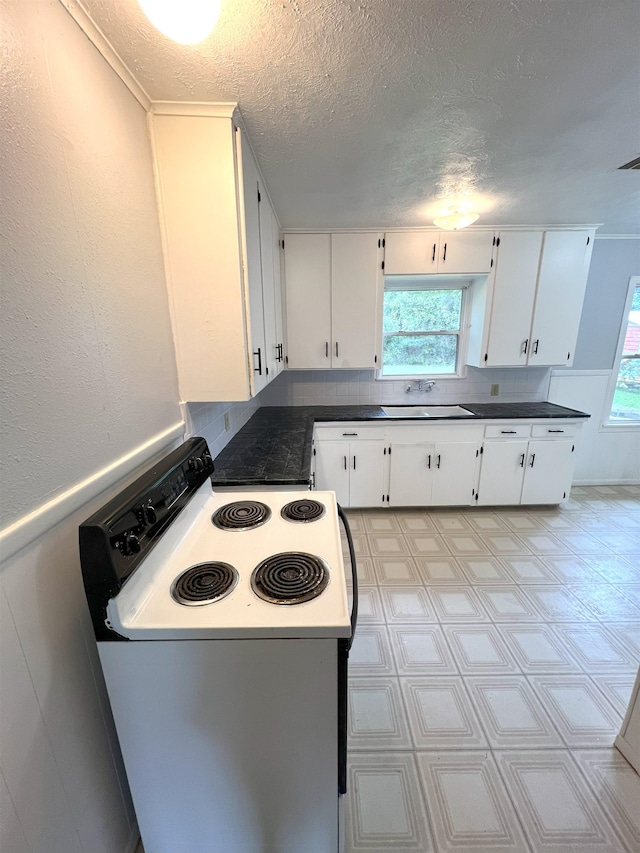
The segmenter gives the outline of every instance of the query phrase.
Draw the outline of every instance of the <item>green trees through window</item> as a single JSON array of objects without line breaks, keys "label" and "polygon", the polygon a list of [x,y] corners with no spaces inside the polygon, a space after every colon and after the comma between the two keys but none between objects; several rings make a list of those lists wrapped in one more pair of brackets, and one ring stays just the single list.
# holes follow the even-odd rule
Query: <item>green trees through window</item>
[{"label": "green trees through window", "polygon": [[463,288],[458,287],[449,289],[385,289],[383,317],[383,376],[397,376],[455,374],[457,370],[462,311]]}]

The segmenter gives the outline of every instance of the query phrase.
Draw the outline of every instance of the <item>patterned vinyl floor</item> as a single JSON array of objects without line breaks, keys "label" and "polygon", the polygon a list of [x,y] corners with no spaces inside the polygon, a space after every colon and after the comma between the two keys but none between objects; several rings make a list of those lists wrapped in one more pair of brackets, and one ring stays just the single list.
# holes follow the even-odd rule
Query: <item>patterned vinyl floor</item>
[{"label": "patterned vinyl floor", "polygon": [[348,512],[358,557],[360,592],[360,623],[350,660],[349,779],[346,838],[346,853],[454,852],[617,853],[640,850],[640,778],[611,745],[619,730],[640,661],[640,486],[575,488],[565,507],[433,510],[365,510]]}]

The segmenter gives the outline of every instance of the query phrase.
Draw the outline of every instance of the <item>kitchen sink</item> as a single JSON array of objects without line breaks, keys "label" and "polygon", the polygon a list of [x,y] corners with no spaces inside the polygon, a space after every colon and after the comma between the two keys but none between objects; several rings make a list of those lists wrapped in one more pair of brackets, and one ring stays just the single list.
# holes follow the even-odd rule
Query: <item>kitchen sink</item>
[{"label": "kitchen sink", "polygon": [[388,417],[403,418],[440,418],[463,417],[474,417],[473,413],[457,405],[428,406],[423,405],[421,406],[382,406],[382,410]]}]

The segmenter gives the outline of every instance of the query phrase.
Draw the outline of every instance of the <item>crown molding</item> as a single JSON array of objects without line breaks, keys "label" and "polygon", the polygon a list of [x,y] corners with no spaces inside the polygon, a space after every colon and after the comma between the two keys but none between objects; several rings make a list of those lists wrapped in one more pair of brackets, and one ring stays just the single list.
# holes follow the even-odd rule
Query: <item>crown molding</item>
[{"label": "crown molding", "polygon": [[231,102],[224,102],[154,101],[149,104],[149,112],[154,115],[194,116],[211,117],[217,117],[233,119],[238,117],[238,107],[237,103]]},{"label": "crown molding", "polygon": [[81,29],[144,109],[148,111],[151,105],[151,99],[101,30],[78,0],[60,0],[61,4],[71,16]]}]

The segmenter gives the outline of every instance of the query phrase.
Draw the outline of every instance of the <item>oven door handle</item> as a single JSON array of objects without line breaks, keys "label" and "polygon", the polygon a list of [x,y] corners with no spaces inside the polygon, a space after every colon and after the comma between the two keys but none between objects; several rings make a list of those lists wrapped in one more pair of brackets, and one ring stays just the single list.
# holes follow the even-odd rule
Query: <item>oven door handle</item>
[{"label": "oven door handle", "polygon": [[337,508],[339,517],[343,524],[347,538],[350,556],[352,575],[352,600],[351,623],[351,635],[347,644],[347,651],[350,650],[354,640],[356,630],[358,615],[358,584],[357,569],[354,546],[351,531],[345,514],[341,506],[338,503]]}]

